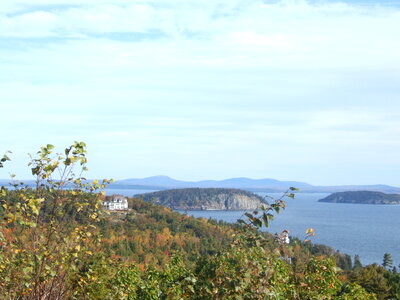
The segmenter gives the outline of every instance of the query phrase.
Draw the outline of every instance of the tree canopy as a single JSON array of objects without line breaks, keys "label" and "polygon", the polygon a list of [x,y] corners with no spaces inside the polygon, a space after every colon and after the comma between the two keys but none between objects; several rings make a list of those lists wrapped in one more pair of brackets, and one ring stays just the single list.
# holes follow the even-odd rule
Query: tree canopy
[{"label": "tree canopy", "polygon": [[[43,146],[31,159],[29,166],[35,179],[35,187],[14,181],[10,187],[0,187],[0,296],[5,299],[231,299],[375,299],[375,294],[389,296],[397,292],[390,286],[398,284],[396,275],[381,267],[366,267],[348,274],[336,266],[337,258],[324,247],[310,247],[310,243],[294,239],[290,244],[276,242],[272,235],[259,231],[264,226],[268,226],[275,215],[285,208],[285,197],[294,198],[296,189],[291,187],[281,198],[271,199],[257,211],[246,213],[246,218],[234,225],[182,215],[163,207],[137,199],[129,199],[129,211],[125,213],[109,213],[102,208],[103,190],[110,180],[87,180],[83,175],[87,169],[86,146],[83,142],[76,142],[61,153],[55,153],[52,145]],[[10,159],[5,156],[1,160],[1,168]],[[310,228],[306,234],[310,238],[315,232]]]}]

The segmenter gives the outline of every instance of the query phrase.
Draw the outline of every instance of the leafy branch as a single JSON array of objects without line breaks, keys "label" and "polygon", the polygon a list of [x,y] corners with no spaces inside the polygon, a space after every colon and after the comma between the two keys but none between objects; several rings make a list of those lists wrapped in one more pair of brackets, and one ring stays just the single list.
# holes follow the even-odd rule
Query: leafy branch
[{"label": "leafy branch", "polygon": [[0,160],[0,168],[3,168],[4,167],[4,163],[7,161],[10,161],[11,160],[7,154],[11,154],[12,153],[11,151],[7,151]]},{"label": "leafy branch", "polygon": [[[246,226],[252,227],[256,229],[261,229],[264,225],[267,229],[269,227],[270,221],[274,219],[275,215],[279,214],[281,210],[286,208],[286,203],[285,198],[289,198],[294,199],[295,197],[295,193],[300,190],[294,187],[291,187],[281,195],[278,199],[268,195],[265,196],[265,203],[260,206],[259,210],[255,210],[251,213],[246,211],[243,215],[247,217],[248,222],[244,221],[241,217],[237,222]],[[270,204],[267,199],[274,201]]]}]

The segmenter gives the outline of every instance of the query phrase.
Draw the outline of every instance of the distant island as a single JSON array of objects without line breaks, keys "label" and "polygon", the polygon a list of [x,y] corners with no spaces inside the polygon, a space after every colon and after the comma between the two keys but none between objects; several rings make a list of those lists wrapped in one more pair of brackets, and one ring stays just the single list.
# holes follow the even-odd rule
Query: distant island
[{"label": "distant island", "polygon": [[334,193],[324,198],[319,200],[319,202],[340,203],[368,204],[380,204],[389,205],[400,204],[400,194],[388,194],[380,192],[364,191],[350,191],[348,192],[340,192]]},{"label": "distant island", "polygon": [[263,198],[251,192],[237,189],[217,188],[185,188],[183,189],[174,189],[136,195],[137,196],[142,196],[144,201],[153,201],[158,204],[178,210],[239,210],[256,209],[260,207],[264,202]]}]

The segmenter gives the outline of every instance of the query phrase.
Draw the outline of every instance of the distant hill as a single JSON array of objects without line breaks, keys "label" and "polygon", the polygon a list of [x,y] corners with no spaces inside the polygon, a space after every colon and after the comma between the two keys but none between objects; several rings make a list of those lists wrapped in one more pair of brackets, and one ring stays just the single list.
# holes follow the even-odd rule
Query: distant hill
[{"label": "distant hill", "polygon": [[110,185],[110,188],[124,188],[139,189],[160,190],[186,188],[233,188],[242,189],[255,192],[281,192],[285,191],[292,186],[298,188],[303,192],[309,192],[330,193],[348,191],[360,191],[364,190],[369,191],[374,191],[390,193],[400,193],[400,188],[386,185],[354,185],[332,186],[314,186],[304,182],[294,181],[281,181],[274,179],[253,179],[244,177],[221,180],[186,181],[182,181],[171,178],[167,176],[155,176],[141,179],[130,179],[120,180]]},{"label": "distant hill", "polygon": [[386,194],[381,192],[361,191],[351,191],[349,192],[342,192],[334,193],[324,198],[319,200],[319,202],[340,203],[345,203],[366,204],[400,204],[400,194]]},{"label": "distant hill", "polygon": [[176,189],[161,191],[140,195],[147,202],[151,201],[174,209],[187,210],[237,210],[258,209],[263,202],[263,198],[250,192],[237,189],[215,188],[188,188],[186,189]]},{"label": "distant hill", "polygon": [[277,190],[282,191],[292,186],[295,186],[299,188],[308,187],[312,187],[309,184],[295,181],[281,181],[273,179],[254,179],[242,177],[240,178],[234,178],[223,180],[214,180],[192,181],[182,181],[173,179],[167,176],[153,176],[148,178],[138,179],[130,179],[120,180],[114,183],[112,186],[120,186],[124,185],[135,186],[148,186],[152,188],[159,188],[163,189],[168,188],[195,188],[193,187],[202,188],[235,188],[242,189],[240,188],[267,189],[273,191]]},{"label": "distant hill", "polygon": [[[349,191],[372,191],[388,193],[396,193],[400,194],[400,188],[381,184],[371,185],[354,185],[332,186],[314,186],[305,182],[295,181],[281,181],[274,179],[267,178],[263,179],[253,179],[244,177],[221,180],[186,181],[177,180],[166,176],[153,176],[148,178],[136,179],[131,179],[119,180],[107,187],[111,189],[128,189],[153,190],[179,189],[182,188],[232,188],[241,189],[254,192],[284,192],[291,186],[298,188],[303,192],[312,193],[331,193]],[[0,179],[0,185],[7,185],[12,180],[4,180]],[[25,180],[24,183],[33,187],[34,180]]]}]

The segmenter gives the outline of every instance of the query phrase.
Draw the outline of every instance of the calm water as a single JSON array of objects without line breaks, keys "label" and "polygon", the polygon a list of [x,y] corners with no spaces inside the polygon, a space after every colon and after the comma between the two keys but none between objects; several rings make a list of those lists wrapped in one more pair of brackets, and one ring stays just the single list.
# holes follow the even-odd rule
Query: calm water
[{"label": "calm water", "polygon": [[[288,229],[291,236],[295,236],[304,239],[306,228],[315,228],[316,236],[312,239],[316,243],[325,244],[352,256],[356,254],[360,255],[363,264],[376,262],[381,263],[385,252],[391,252],[395,265],[400,264],[400,205],[396,206],[348,204],[335,204],[316,202],[329,194],[323,193],[299,193],[294,200],[287,199],[287,208],[273,220],[268,231],[273,233]],[[235,222],[244,213],[240,211],[190,211],[189,214],[198,217],[211,218],[228,222]],[[124,190],[108,189],[107,194],[119,193],[127,196],[150,191],[136,190]],[[281,194],[268,194],[277,197]]]}]

